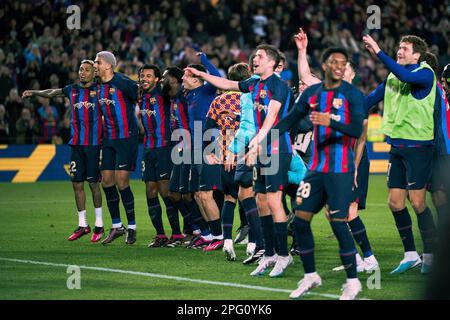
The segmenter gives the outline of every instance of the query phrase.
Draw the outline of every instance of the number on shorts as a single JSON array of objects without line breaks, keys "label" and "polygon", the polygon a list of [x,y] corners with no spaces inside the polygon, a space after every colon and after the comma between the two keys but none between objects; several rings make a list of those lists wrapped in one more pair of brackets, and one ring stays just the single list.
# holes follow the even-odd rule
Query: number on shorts
[{"label": "number on shorts", "polygon": [[71,161],[70,164],[70,172],[74,173],[75,171],[76,173],[76,163],[75,161]]},{"label": "number on shorts", "polygon": [[145,172],[145,161],[142,161],[141,164],[142,168],[142,172]]},{"label": "number on shorts", "polygon": [[302,198],[307,198],[310,196],[311,188],[311,184],[309,183],[305,183],[302,181],[297,191],[297,196],[299,196]]}]

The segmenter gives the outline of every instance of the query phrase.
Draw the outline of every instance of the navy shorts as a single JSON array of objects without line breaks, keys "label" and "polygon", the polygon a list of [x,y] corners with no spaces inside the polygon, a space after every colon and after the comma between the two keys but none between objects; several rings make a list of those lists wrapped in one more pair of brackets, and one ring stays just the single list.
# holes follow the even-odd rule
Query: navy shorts
[{"label": "navy shorts", "polygon": [[354,201],[358,203],[358,210],[362,210],[366,208],[366,201],[367,197],[368,189],[370,166],[369,158],[368,157],[367,150],[365,150],[362,156],[361,160],[357,169],[358,170],[357,179],[357,186],[354,190]]},{"label": "navy shorts", "polygon": [[171,146],[167,146],[163,147],[151,149],[145,149],[143,155],[141,163],[142,167],[142,180],[146,182],[150,181],[154,181],[169,180],[171,175],[173,164],[171,158]]},{"label": "navy shorts", "polygon": [[171,192],[184,193],[188,193],[189,191],[189,182],[190,166],[191,165],[182,163],[180,164],[174,164],[172,169],[172,173],[170,178],[170,182],[169,189]]},{"label": "navy shorts", "polygon": [[136,164],[138,152],[138,139],[136,135],[135,137],[125,138],[124,139],[106,140],[104,141],[101,149],[101,161],[100,170],[119,170],[134,171],[136,168]]},{"label": "navy shorts", "polygon": [[221,179],[222,181],[222,189],[224,194],[226,195],[230,195],[234,198],[237,199],[239,190],[239,185],[235,180],[235,174],[236,168],[234,168],[230,171],[229,172],[225,171],[225,167],[221,165],[222,171]]},{"label": "navy shorts", "polygon": [[81,182],[86,181],[89,183],[95,183],[101,181],[101,176],[99,168],[100,158],[100,154],[101,146],[71,146],[70,167],[69,166],[71,179],[74,182]]},{"label": "navy shorts", "polygon": [[388,168],[388,178],[387,182],[388,188],[395,188],[407,190],[419,190],[425,188],[430,180],[432,168],[433,156],[433,146],[409,147],[400,148],[391,146]]},{"label": "navy shorts", "polygon": [[313,171],[308,171],[299,187],[297,194],[297,201],[300,197],[301,203],[296,204],[296,210],[314,213],[318,213],[327,203],[331,217],[341,219],[347,218],[349,207],[354,197],[353,192],[354,176],[354,172],[348,173],[324,173]]},{"label": "navy shorts", "polygon": [[449,190],[450,182],[450,155],[439,156],[437,153],[435,153],[433,162],[433,166],[431,180],[427,190],[431,192],[442,191]]},{"label": "navy shorts", "polygon": [[216,165],[204,164],[190,164],[189,187],[189,192],[205,191],[218,190],[222,190],[221,173],[221,165],[217,164]]},{"label": "navy shorts", "polygon": [[248,188],[253,186],[253,167],[248,167],[250,166],[245,165],[245,163],[238,163],[236,168],[235,171],[234,181],[240,186],[244,188]]},{"label": "navy shorts", "polygon": [[[277,157],[272,156],[270,160],[269,164],[259,165],[255,166],[253,170],[254,174],[253,176],[254,180],[254,189],[255,193],[265,193],[270,192],[283,191],[287,187],[288,183],[288,172],[290,167],[291,159],[292,155],[287,153],[283,154],[279,154]],[[273,162],[277,160],[277,163]]]}]

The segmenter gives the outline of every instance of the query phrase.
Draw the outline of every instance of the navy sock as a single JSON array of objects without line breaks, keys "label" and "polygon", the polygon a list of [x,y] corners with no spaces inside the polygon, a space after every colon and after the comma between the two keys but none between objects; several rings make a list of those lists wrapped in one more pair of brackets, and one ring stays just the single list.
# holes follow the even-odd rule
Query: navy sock
[{"label": "navy sock", "polygon": [[275,254],[275,250],[274,225],[273,219],[271,215],[266,215],[268,216],[264,216],[260,217],[265,246],[265,255],[268,256],[272,256]]},{"label": "navy sock", "polygon": [[294,233],[295,237],[297,246],[299,247],[300,257],[303,264],[305,274],[306,273],[312,273],[316,271],[315,267],[314,244],[314,240],[311,228],[311,223],[307,221],[296,216],[293,221]]},{"label": "navy sock", "polygon": [[249,224],[248,223],[245,210],[240,200],[239,203],[238,207],[239,211],[240,221],[240,226],[244,226]]},{"label": "navy sock", "polygon": [[134,198],[134,196],[131,190],[130,186],[122,190],[119,190],[122,200],[123,205],[125,209],[128,223],[128,225],[134,225],[136,224],[135,219]]},{"label": "navy sock", "polygon": [[354,219],[353,220],[348,222],[348,224],[351,230],[352,235],[356,243],[358,244],[362,251],[364,257],[368,257],[372,255],[372,252],[370,244],[365,227],[365,226],[359,216]]},{"label": "navy sock", "polygon": [[189,209],[191,213],[192,221],[193,224],[197,225],[200,229],[202,231],[208,229],[208,228],[207,224],[202,215],[195,200],[191,200],[191,201],[186,202],[186,204]]},{"label": "navy sock", "polygon": [[104,191],[107,204],[111,217],[113,225],[114,224],[122,223],[121,222],[119,204],[120,200],[118,192],[116,186],[111,186],[113,187],[104,187],[103,189]]},{"label": "navy sock", "polygon": [[282,256],[288,256],[287,237],[287,222],[276,222],[278,223],[274,223],[276,240],[278,244],[278,254]]},{"label": "navy sock", "polygon": [[249,198],[245,199],[241,202],[245,212],[249,227],[249,242],[254,242],[258,248],[264,247],[263,234],[262,232],[261,219],[258,214],[258,211],[256,201],[254,197]]},{"label": "navy sock", "polygon": [[183,200],[179,200],[179,201],[172,202],[173,204],[178,210],[181,214],[183,218],[183,232],[186,234],[192,234],[193,229],[192,228],[192,221],[190,212]]},{"label": "navy sock", "polygon": [[219,210],[219,213],[222,209],[224,204],[224,196],[223,192],[222,192],[218,190],[214,190],[213,193],[213,197],[216,202],[217,206]]},{"label": "navy sock", "polygon": [[436,229],[430,209],[427,207],[423,212],[417,215],[419,229],[422,237],[424,253],[433,253],[437,235]]},{"label": "navy sock", "polygon": [[172,231],[172,235],[180,235],[181,233],[179,219],[178,210],[174,205],[172,201],[167,197],[163,197],[163,200],[165,204],[168,218]]},{"label": "navy sock", "polygon": [[162,220],[162,211],[158,197],[154,197],[156,198],[147,198],[148,212],[153,225],[156,230],[157,235],[163,235],[165,234]]},{"label": "navy sock", "polygon": [[213,237],[221,236],[222,234],[222,223],[220,218],[218,219],[209,221],[208,223],[210,227],[211,232]]},{"label": "navy sock", "polygon": [[404,209],[396,212],[392,211],[398,231],[402,241],[404,248],[404,252],[412,251],[416,251],[412,229],[412,221],[407,208],[405,207]]},{"label": "navy sock", "polygon": [[330,224],[335,235],[339,243],[340,248],[339,252],[342,264],[344,266],[348,279],[357,278],[356,257],[357,251],[355,247],[354,241],[349,230],[346,222],[342,221],[331,221]]},{"label": "navy sock", "polygon": [[237,204],[230,201],[225,201],[222,211],[222,223],[223,233],[224,239],[232,239],[232,231],[234,216],[234,212],[236,205]]}]

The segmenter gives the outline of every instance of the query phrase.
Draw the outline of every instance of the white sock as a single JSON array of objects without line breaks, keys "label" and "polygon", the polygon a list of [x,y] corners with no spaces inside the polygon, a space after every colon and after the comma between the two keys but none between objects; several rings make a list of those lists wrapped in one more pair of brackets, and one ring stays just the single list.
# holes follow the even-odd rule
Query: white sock
[{"label": "white sock", "polygon": [[136,225],[128,225],[128,229],[131,229],[136,230]]},{"label": "white sock", "polygon": [[433,263],[433,254],[427,253],[423,253],[423,263],[427,265],[432,265]]},{"label": "white sock", "polygon": [[409,261],[410,260],[418,260],[416,259],[420,258],[417,252],[415,251],[407,251],[409,252],[405,252],[404,256],[405,260]]},{"label": "white sock", "polygon": [[214,239],[212,240],[223,240],[223,234],[220,235],[211,237]]},{"label": "white sock", "polygon": [[80,227],[87,227],[86,212],[86,210],[82,210],[84,211],[78,211],[78,217],[79,223],[78,223]]},{"label": "white sock", "polygon": [[360,255],[358,254],[360,253],[356,253],[356,260],[357,264],[359,264],[363,262],[363,261]]},{"label": "white sock", "polygon": [[122,223],[121,222],[119,223],[112,224],[112,228],[118,228],[122,227]]},{"label": "white sock", "polygon": [[206,236],[202,236],[206,241],[210,241],[213,240],[212,235],[210,234]]},{"label": "white sock", "polygon": [[103,227],[102,211],[102,207],[98,208],[95,208],[95,226],[98,227]]},{"label": "white sock", "polygon": [[359,283],[359,279],[357,278],[347,278],[347,282],[348,284],[352,284]]},{"label": "white sock", "polygon": [[313,272],[311,273],[305,273],[304,276],[306,278],[316,277],[318,276],[317,272]]}]

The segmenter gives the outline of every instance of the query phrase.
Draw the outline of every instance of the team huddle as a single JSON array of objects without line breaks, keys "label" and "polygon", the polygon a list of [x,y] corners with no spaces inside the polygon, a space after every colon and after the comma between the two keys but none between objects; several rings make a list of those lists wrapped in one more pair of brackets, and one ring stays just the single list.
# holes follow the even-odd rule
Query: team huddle
[{"label": "team huddle", "polygon": [[[446,188],[450,180],[446,174],[450,168],[450,113],[448,101],[450,90],[450,66],[446,65],[440,80],[436,76],[437,58],[427,50],[426,42],[417,36],[405,36],[400,41],[396,62],[387,56],[369,35],[362,37],[367,50],[384,64],[390,74],[368,97],[351,83],[358,70],[343,48],[328,48],[323,52],[321,60],[323,80],[310,72],[307,57],[308,36],[301,30],[293,37],[298,50],[299,89],[292,89],[279,76],[286,58],[276,47],[264,44],[257,46],[248,63],[239,63],[230,67],[225,79],[203,53],[197,53],[201,64],[191,64],[183,70],[173,65],[161,71],[157,66],[145,64],[140,68],[138,83],[115,71],[118,62],[112,52],[98,52],[94,60],[82,60],[79,69],[79,83],[56,89],[24,91],[24,98],[36,95],[48,98],[65,95],[71,102],[71,148],[70,171],[78,213],[78,227],[67,240],[75,240],[91,232],[86,216],[84,182],[89,182],[95,210],[95,226],[90,240],[106,245],[123,235],[128,246],[136,242],[135,201],[130,185],[130,173],[136,170],[139,131],[144,135],[141,168],[150,219],[157,236],[149,243],[148,248],[184,246],[205,251],[222,250],[227,260],[236,261],[232,232],[235,208],[239,207],[241,226],[248,226],[247,256],[242,264],[258,264],[250,275],[280,277],[293,261],[293,255],[299,255],[304,269],[304,276],[289,296],[295,300],[323,282],[316,270],[311,222],[314,215],[323,209],[338,242],[342,265],[333,270],[345,270],[347,279],[342,288],[341,300],[354,300],[363,289],[357,273],[379,269],[363,222],[357,213],[366,206],[370,164],[365,144],[370,109],[380,102],[384,103],[382,130],[391,146],[388,173],[389,205],[404,248],[404,257],[391,273],[399,274],[420,265],[422,274],[430,273],[440,224],[447,209]],[[415,212],[423,244],[423,254],[419,256],[414,241],[411,218],[406,205],[407,198]],[[112,222],[109,234],[104,238],[101,184]],[[425,201],[427,190],[431,192],[439,220],[437,225]],[[170,239],[164,229],[160,197],[164,203],[171,230]],[[126,212],[127,226],[122,223],[119,207],[120,199]],[[290,249],[287,241],[290,233],[293,239]],[[288,197],[295,213],[289,212]],[[184,221],[181,229],[179,213]]]}]

